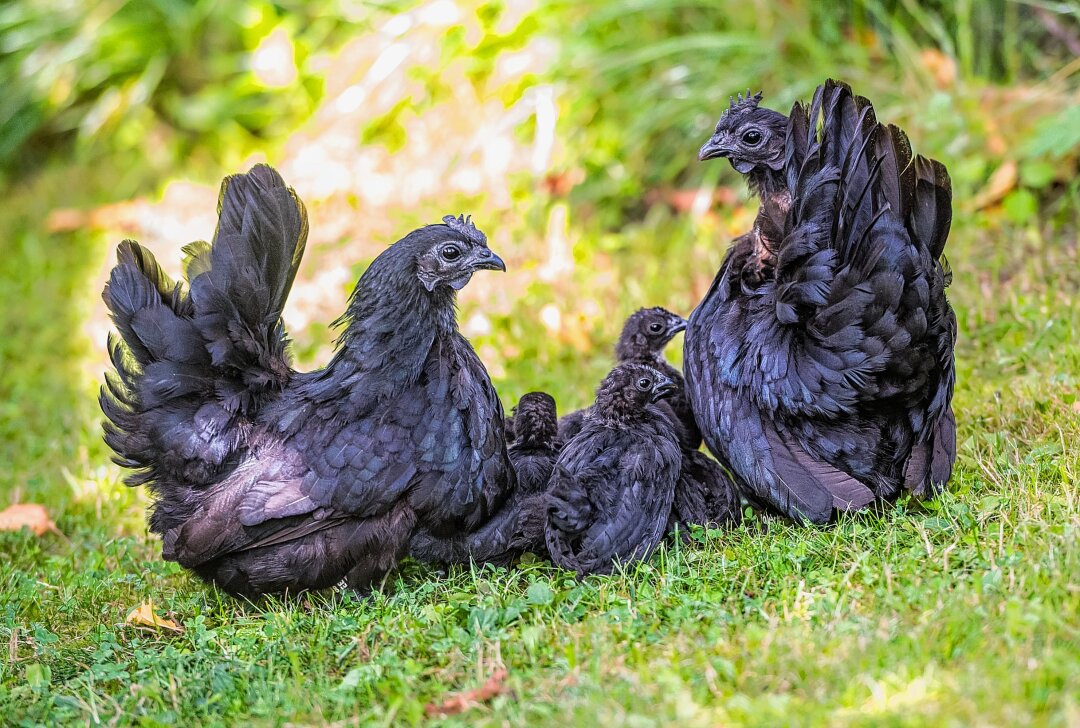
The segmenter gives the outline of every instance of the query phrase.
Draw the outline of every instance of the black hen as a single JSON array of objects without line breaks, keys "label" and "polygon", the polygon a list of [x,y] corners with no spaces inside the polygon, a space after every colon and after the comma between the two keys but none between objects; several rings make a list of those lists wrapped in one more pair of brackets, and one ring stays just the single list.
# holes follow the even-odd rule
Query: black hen
[{"label": "black hen", "polygon": [[101,405],[107,417],[106,438],[121,464],[136,470],[129,483],[148,483],[154,496],[149,526],[164,539],[163,554],[234,594],[248,595],[332,586],[345,576],[356,589],[365,589],[399,559],[418,525],[437,533],[476,528],[496,510],[515,483],[503,440],[501,404],[481,362],[457,329],[453,299],[476,270],[506,268],[488,248],[485,236],[466,219],[446,217],[443,224],[418,229],[380,253],[360,279],[343,318],[344,328],[331,363],[323,370],[302,374],[290,368],[280,314],[304,249],[308,223],[303,205],[272,168],[261,165],[223,182],[214,244],[199,243],[186,248],[188,290],[163,275],[148,251],[130,241],[122,243],[104,297],[121,336],[110,341],[115,371],[101,395]]},{"label": "black hen", "polygon": [[740,478],[748,496],[793,517],[824,523],[837,510],[857,509],[877,499],[891,499],[905,491],[928,497],[948,481],[955,456],[955,422],[951,409],[956,320],[944,294],[949,276],[940,260],[951,222],[951,186],[942,164],[912,155],[906,135],[895,127],[878,124],[868,100],[854,96],[846,85],[830,81],[817,90],[810,110],[796,103],[787,125],[784,172],[792,197],[790,208],[764,201],[757,228],[777,245],[776,277],[751,290],[740,280],[747,248],[730,249],[707,296],[691,316],[685,343],[685,369],[691,403],[708,447]]},{"label": "black hen", "polygon": [[556,405],[554,399],[546,393],[533,392],[523,395],[513,412],[517,438],[508,448],[509,459],[516,472],[517,484],[501,508],[487,523],[471,533],[439,538],[424,529],[412,538],[410,554],[419,561],[447,564],[475,562],[507,566],[526,552],[545,553],[546,491],[558,454]]},{"label": "black hen", "polygon": [[731,97],[729,108],[721,115],[711,138],[699,149],[699,160],[703,161],[716,158],[727,158],[734,169],[745,177],[751,192],[765,200],[773,195],[786,193],[788,188],[785,170],[785,154],[788,118],[776,111],[759,107],[762,93],[752,94],[748,90],[745,97],[740,93],[737,101]]},{"label": "black hen", "polygon": [[616,562],[648,558],[665,534],[680,468],[680,449],[672,422],[654,404],[674,392],[675,384],[663,374],[646,365],[631,363],[617,366],[600,385],[594,405],[588,410],[582,430],[565,445],[557,461],[549,489],[549,507],[546,536],[549,555],[555,564],[575,571],[580,575],[610,572]]},{"label": "black hen", "polygon": [[[713,135],[699,150],[699,161],[726,157],[734,169],[744,176],[751,192],[760,196],[763,204],[775,205],[786,211],[790,204],[791,199],[784,167],[788,118],[778,112],[758,106],[762,96],[760,92],[752,96],[749,89],[744,97],[741,93],[737,101],[732,97],[729,107],[718,121]],[[732,247],[740,250],[740,276],[747,287],[754,288],[773,276],[776,256],[775,242],[762,233],[760,219],[750,232],[733,241]]]},{"label": "black hen", "polygon": [[[670,395],[655,405],[673,422],[682,447],[693,451],[701,446],[701,438],[686,395],[682,373],[667,362],[663,355],[663,350],[675,335],[686,328],[686,320],[662,307],[642,308],[630,316],[625,323],[615,348],[616,362],[621,363],[638,363],[652,366],[674,382],[675,388]],[[587,408],[568,414],[559,420],[559,437],[565,443],[580,431],[584,424]]]}]

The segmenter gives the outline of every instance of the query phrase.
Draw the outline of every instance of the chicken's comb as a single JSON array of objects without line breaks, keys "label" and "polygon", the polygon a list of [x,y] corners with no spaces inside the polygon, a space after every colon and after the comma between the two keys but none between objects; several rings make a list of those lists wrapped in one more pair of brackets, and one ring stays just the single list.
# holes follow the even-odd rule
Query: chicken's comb
[{"label": "chicken's comb", "polygon": [[745,96],[740,92],[737,97],[737,102],[735,97],[729,97],[729,110],[732,111],[743,109],[749,109],[756,108],[763,97],[763,92],[759,91],[754,95],[748,87]]},{"label": "chicken's comb", "polygon": [[443,217],[443,222],[452,230],[458,233],[471,242],[482,245],[487,245],[487,236],[472,223],[471,216],[459,215],[457,218],[452,215],[447,215]]}]

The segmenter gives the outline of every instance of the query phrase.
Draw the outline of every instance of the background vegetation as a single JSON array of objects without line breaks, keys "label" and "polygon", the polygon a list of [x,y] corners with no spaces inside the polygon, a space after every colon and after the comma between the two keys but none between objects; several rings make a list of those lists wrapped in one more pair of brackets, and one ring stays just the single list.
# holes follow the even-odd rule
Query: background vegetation
[{"label": "background vegetation", "polygon": [[[0,503],[45,503],[63,534],[0,533],[0,711],[12,724],[422,723],[426,704],[480,685],[499,667],[509,673],[502,693],[450,722],[578,724],[1080,725],[1080,454],[1080,321],[1077,225],[1080,208],[1080,6],[1074,1],[854,0],[850,2],[638,0],[583,4],[554,0],[274,3],[257,0],[17,0],[0,5],[0,232]],[[116,241],[137,236],[176,271],[181,244],[210,235],[218,180],[263,158],[277,165],[310,206],[313,238],[286,316],[300,366],[327,360],[331,322],[367,261],[407,230],[451,212],[472,211],[512,271],[478,278],[462,296],[461,319],[509,406],[526,390],[547,389],[565,409],[583,405],[605,369],[622,316],[645,304],[689,313],[708,285],[728,240],[750,224],[744,189],[724,163],[698,165],[694,155],[732,92],[762,88],[768,104],[783,109],[830,75],[845,78],[953,173],[957,213],[949,249],[961,336],[958,349],[959,466],[949,493],[926,507],[908,503],[815,530],[755,519],[732,533],[704,533],[623,575],[579,582],[545,564],[444,574],[409,565],[367,603],[342,594],[247,606],[228,599],[160,560],[158,543],[144,532],[144,494],[125,489],[100,440],[96,402],[108,323],[98,297]],[[183,633],[125,625],[127,612],[150,599]]]}]

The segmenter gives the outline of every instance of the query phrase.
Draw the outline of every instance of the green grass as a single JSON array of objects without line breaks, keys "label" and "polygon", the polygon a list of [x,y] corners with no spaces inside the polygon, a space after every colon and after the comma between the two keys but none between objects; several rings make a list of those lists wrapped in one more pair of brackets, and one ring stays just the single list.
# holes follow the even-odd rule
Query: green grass
[{"label": "green grass", "polygon": [[[152,725],[424,722],[424,704],[482,684],[496,666],[506,666],[509,691],[449,722],[494,724],[881,725],[1075,725],[1080,718],[1080,516],[1077,394],[1080,383],[1080,279],[1074,232],[1004,224],[992,217],[960,216],[949,248],[956,274],[952,295],[961,324],[956,405],[960,434],[958,467],[948,493],[929,505],[906,503],[820,530],[753,518],[733,532],[697,533],[692,545],[671,547],[625,573],[583,582],[538,561],[512,570],[461,570],[446,574],[409,564],[367,602],[339,593],[252,605],[231,600],[160,559],[158,541],[144,535],[142,495],[124,488],[97,435],[95,360],[83,327],[96,314],[99,274],[112,242],[93,235],[47,236],[37,222],[52,204],[69,204],[74,179],[86,199],[123,198],[144,183],[136,179],[106,187],[107,172],[60,168],[15,197],[4,218],[13,242],[0,277],[1,446],[7,498],[46,503],[69,540],[0,533],[0,674],[0,712],[15,725],[110,723]],[[575,227],[577,268],[565,283],[531,284],[493,318],[493,333],[478,338],[500,373],[497,384],[509,403],[531,387],[551,387],[565,406],[583,403],[606,365],[607,346],[625,312],[658,301],[688,311],[695,295],[689,283],[709,274],[723,253],[722,232],[659,212],[617,237]],[[535,312],[547,303],[588,308],[591,300],[609,306],[584,324],[588,352],[544,335]],[[123,624],[129,610],[148,599],[184,625],[183,635],[149,632]],[[484,299],[464,297],[462,319],[485,307]],[[511,255],[529,267],[528,238]]]}]

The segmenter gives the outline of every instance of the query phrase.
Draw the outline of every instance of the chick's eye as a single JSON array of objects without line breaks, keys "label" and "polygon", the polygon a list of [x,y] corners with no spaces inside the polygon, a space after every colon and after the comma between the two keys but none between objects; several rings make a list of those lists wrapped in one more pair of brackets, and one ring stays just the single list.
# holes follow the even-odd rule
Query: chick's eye
[{"label": "chick's eye", "polygon": [[649,325],[649,331],[653,333],[660,333],[663,328],[661,324],[657,322],[655,322]]},{"label": "chick's eye", "polygon": [[652,382],[649,378],[643,377],[637,381],[637,387],[639,390],[646,391],[651,390]]},{"label": "chick's eye", "polygon": [[751,146],[755,146],[761,142],[763,137],[760,131],[752,129],[745,132],[742,137],[742,141],[746,144]]},{"label": "chick's eye", "polygon": [[449,261],[453,261],[461,256],[461,249],[454,245],[446,245],[441,249],[440,253],[443,259]]}]

